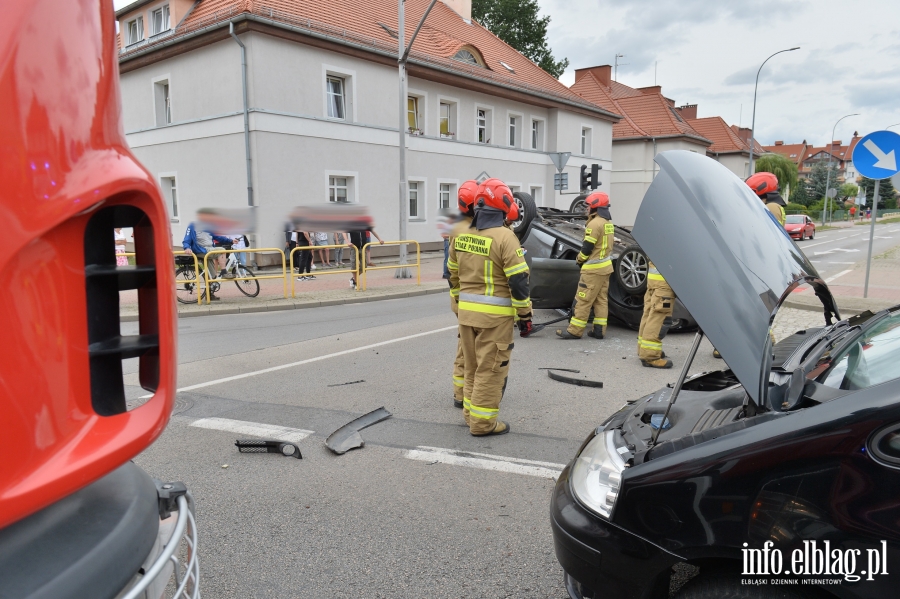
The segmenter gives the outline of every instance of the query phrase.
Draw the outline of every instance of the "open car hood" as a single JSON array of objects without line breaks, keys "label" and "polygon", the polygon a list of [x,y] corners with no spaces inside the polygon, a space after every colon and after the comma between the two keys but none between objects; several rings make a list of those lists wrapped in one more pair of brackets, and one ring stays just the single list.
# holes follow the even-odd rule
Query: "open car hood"
[{"label": "open car hood", "polygon": [[759,406],[765,403],[771,359],[770,326],[779,306],[799,284],[810,283],[823,304],[826,323],[839,316],[832,295],[812,264],[746,184],[725,167],[713,159],[688,151],[667,151],[656,156],[660,170],[645,195],[633,227],[632,234],[713,344],[751,397]]}]

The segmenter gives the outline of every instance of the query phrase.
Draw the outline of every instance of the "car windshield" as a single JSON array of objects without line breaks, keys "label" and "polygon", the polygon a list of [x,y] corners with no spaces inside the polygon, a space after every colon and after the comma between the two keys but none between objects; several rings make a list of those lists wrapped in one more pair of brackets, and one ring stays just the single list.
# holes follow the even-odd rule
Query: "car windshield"
[{"label": "car windshield", "polygon": [[832,360],[832,365],[822,384],[838,389],[851,390],[861,389],[886,382],[900,377],[900,370],[897,366],[900,359],[900,311],[879,322],[870,329],[866,330],[838,356]]},{"label": "car windshield", "polygon": [[804,217],[801,215],[788,215],[786,218],[786,224],[800,224],[804,223]]}]

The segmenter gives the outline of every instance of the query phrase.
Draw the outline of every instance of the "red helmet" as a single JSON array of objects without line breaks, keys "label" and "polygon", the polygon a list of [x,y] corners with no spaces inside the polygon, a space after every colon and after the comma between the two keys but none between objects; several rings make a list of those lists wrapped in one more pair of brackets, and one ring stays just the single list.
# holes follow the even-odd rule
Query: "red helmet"
[{"label": "red helmet", "polygon": [[746,180],[746,184],[759,196],[764,196],[768,193],[777,191],[779,187],[777,177],[773,173],[767,172],[757,172]]},{"label": "red helmet", "polygon": [[462,214],[468,214],[473,208],[479,185],[475,180],[468,180],[460,185],[458,191],[458,205],[459,209]]},{"label": "red helmet", "polygon": [[599,208],[608,208],[610,204],[609,196],[605,192],[595,191],[589,194],[584,200],[589,210],[595,210]]},{"label": "red helmet", "polygon": [[507,185],[497,178],[490,178],[483,182],[479,188],[475,198],[475,205],[478,207],[491,207],[502,211],[506,216],[506,220],[514,220],[518,219],[519,213],[518,207],[511,191]]}]

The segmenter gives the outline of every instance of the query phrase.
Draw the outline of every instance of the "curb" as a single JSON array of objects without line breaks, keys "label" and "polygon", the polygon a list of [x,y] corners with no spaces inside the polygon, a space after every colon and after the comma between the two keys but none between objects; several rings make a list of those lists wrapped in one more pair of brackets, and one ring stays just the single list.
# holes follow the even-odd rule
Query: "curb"
[{"label": "curb", "polygon": [[[898,303],[890,300],[875,298],[866,298],[844,297],[839,296],[835,298],[837,305],[842,317],[850,316],[859,314],[868,310],[875,312],[892,307]],[[823,312],[822,306],[818,299],[813,296],[809,297],[791,298],[784,301],[783,307],[816,312]]]},{"label": "curb", "polygon": [[[219,306],[206,306],[202,309],[187,311],[177,310],[178,318],[187,318],[217,315],[279,311],[361,303],[421,296],[447,292],[448,287],[439,287],[396,292],[372,296],[362,296],[355,298],[296,301],[280,299],[272,302],[282,301],[286,303],[270,305],[253,304],[243,307],[235,305]],[[138,314],[130,312],[120,314],[120,322],[138,322]]]}]

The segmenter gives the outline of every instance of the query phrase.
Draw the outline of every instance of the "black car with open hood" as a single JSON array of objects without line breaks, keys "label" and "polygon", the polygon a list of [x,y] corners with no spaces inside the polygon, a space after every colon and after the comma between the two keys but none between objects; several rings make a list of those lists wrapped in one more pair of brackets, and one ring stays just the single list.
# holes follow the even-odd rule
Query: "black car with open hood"
[{"label": "black car with open hood", "polygon": [[[673,566],[688,564],[697,575],[677,592],[679,597],[894,597],[900,580],[900,361],[900,307],[841,320],[829,289],[810,262],[746,185],[718,162],[687,151],[671,151],[656,156],[660,171],[644,197],[632,233],[700,326],[688,359],[675,384],[627,403],[592,432],[558,480],[551,502],[551,521],[557,557],[564,568],[568,593],[574,599],[668,597]],[[810,285],[822,303],[822,326],[798,331],[773,346],[770,331],[779,306],[800,285]],[[728,369],[688,376],[690,364],[704,334],[720,352]]]}]

